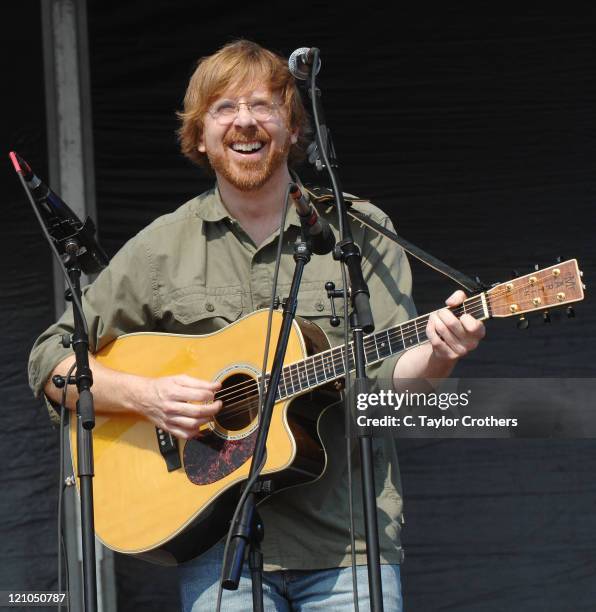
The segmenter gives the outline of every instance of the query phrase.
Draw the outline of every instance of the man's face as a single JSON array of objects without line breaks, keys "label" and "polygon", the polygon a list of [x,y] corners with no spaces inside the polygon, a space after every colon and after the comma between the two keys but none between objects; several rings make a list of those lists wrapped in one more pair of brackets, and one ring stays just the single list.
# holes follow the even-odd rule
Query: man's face
[{"label": "man's face", "polygon": [[[203,134],[198,147],[199,151],[207,154],[209,161],[219,178],[223,178],[242,191],[250,191],[260,188],[281,168],[285,166],[291,144],[297,141],[297,130],[292,131],[288,128],[286,110],[281,104],[281,96],[265,86],[257,86],[246,91],[235,88],[226,90],[210,107],[209,111],[205,116]],[[231,118],[223,117],[226,107],[229,112],[238,109],[237,114]],[[264,118],[262,110],[272,104],[270,116]]]}]

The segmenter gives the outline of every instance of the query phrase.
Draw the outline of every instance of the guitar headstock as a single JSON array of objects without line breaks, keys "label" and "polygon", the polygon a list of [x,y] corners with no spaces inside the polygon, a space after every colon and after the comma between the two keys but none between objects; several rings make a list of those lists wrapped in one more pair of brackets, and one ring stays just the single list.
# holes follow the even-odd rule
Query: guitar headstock
[{"label": "guitar headstock", "polygon": [[486,292],[486,297],[491,317],[506,317],[522,315],[526,313],[553,308],[580,301],[584,299],[584,287],[576,258],[534,272],[497,285]]}]

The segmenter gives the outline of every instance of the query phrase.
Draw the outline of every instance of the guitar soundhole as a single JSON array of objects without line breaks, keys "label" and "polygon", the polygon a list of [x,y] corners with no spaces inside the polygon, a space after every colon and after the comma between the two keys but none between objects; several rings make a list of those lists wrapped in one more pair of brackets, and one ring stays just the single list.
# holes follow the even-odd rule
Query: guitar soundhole
[{"label": "guitar soundhole", "polygon": [[247,374],[239,373],[230,376],[223,381],[221,390],[216,394],[216,398],[223,400],[223,407],[216,417],[215,420],[222,428],[233,431],[241,430],[248,426],[257,416],[258,408],[258,392],[257,381]]}]

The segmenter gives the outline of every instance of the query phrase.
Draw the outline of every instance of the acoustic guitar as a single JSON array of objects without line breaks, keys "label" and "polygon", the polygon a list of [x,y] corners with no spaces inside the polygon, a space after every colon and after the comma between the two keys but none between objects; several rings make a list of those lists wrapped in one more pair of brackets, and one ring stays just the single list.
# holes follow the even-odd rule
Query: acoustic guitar
[{"label": "acoustic guitar", "polygon": [[[260,309],[217,332],[202,337],[161,333],[134,333],[121,336],[95,354],[98,361],[113,369],[153,378],[183,373],[202,379],[222,381],[222,389],[215,395],[224,405],[214,420],[202,426],[197,439],[180,441],[141,417],[131,414],[97,415],[94,437],[94,468],[95,527],[98,538],[108,547],[118,552],[136,555],[161,564],[175,564],[196,557],[224,536],[243,482],[247,479],[257,426],[258,391],[268,312]],[[325,470],[326,455],[316,427],[326,405],[331,404],[329,393],[340,389],[346,366],[345,346],[331,348],[323,331],[312,322],[297,317],[291,333],[268,438],[267,459],[262,475],[270,482],[273,491],[319,478]],[[468,312],[480,321],[495,317],[519,316],[583,300],[583,287],[576,259],[570,260],[491,287],[488,291],[467,298],[462,305],[451,310],[458,316]],[[374,364],[427,341],[425,330],[430,313],[367,336],[364,341],[367,364]],[[69,428],[72,458],[76,470],[76,418],[70,419]],[[282,313],[274,312],[272,338],[277,337]],[[347,365],[353,370],[353,352],[350,344]],[[274,345],[268,358],[271,364]]]}]

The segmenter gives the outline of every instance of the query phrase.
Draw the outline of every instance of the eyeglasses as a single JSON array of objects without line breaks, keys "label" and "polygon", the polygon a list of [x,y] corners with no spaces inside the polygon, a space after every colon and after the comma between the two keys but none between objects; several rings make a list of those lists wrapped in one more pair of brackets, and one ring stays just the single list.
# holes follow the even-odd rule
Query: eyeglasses
[{"label": "eyeglasses", "polygon": [[244,105],[254,118],[258,121],[267,121],[276,113],[280,106],[278,103],[263,100],[259,100],[252,102],[239,102],[231,100],[222,100],[215,103],[207,112],[221,125],[230,125],[235,119],[240,110],[240,106]]}]

